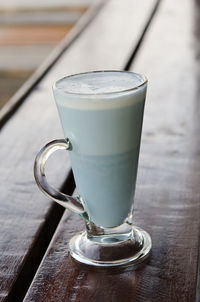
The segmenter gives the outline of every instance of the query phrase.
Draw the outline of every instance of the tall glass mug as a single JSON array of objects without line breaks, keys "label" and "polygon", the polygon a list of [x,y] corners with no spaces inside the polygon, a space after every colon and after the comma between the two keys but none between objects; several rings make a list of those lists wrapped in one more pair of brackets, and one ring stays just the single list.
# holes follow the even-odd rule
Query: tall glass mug
[{"label": "tall glass mug", "polygon": [[[147,81],[145,77],[137,73],[118,71],[97,71],[67,76],[57,81],[53,87],[53,91],[63,129],[65,138],[53,141],[46,145],[38,154],[35,161],[34,173],[36,181],[41,190],[51,198],[68,209],[80,215],[85,220],[86,230],[76,235],[70,240],[69,245],[72,257],[85,264],[100,266],[116,266],[131,263],[137,264],[147,257],[151,249],[151,239],[148,233],[137,227],[133,226],[132,219],[133,203],[138,163],[144,107],[147,85]],[[78,197],[72,197],[57,191],[48,184],[45,175],[45,161],[55,150],[66,149],[69,153],[78,193]]]}]

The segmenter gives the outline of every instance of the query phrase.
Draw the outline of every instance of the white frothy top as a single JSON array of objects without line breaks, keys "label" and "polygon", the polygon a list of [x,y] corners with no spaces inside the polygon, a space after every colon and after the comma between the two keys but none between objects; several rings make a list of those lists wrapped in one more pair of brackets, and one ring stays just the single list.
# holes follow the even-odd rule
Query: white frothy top
[{"label": "white frothy top", "polygon": [[90,110],[109,109],[126,106],[144,100],[145,96],[146,88],[144,84],[146,84],[146,78],[138,74],[130,72],[114,71],[91,72],[68,76],[61,79],[56,82],[53,88],[54,94],[57,104],[65,107],[83,110]]},{"label": "white frothy top", "polygon": [[79,94],[85,94],[89,95],[114,93],[118,92],[122,92],[128,90],[133,89],[143,84],[145,80],[143,77],[137,74],[129,72],[112,71],[108,72],[92,72],[81,74],[74,75],[64,78],[56,82],[56,88],[66,93]]}]

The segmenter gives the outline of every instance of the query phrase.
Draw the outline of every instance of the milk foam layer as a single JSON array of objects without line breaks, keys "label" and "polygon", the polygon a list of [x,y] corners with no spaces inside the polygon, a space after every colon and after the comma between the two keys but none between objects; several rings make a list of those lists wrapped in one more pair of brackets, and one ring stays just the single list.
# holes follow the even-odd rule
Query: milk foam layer
[{"label": "milk foam layer", "polygon": [[[86,109],[87,110],[105,109],[121,107],[129,105],[136,102],[141,101],[141,90],[144,90],[144,85],[146,81],[145,77],[135,73],[130,72],[110,71],[104,72],[92,72],[81,74],[69,76],[58,80],[54,86],[54,92],[55,96],[59,97],[59,103],[63,106],[74,108],[78,108],[82,110]],[[134,100],[133,96],[134,93]]]},{"label": "milk foam layer", "polygon": [[130,72],[124,73],[114,71],[116,72],[97,72],[84,74],[80,74],[66,77],[58,81],[56,85],[57,89],[61,89],[63,91],[67,93],[80,94],[101,94],[117,92],[121,92],[125,90],[133,89],[137,87],[142,84],[144,80],[138,75],[134,73],[128,73]]}]

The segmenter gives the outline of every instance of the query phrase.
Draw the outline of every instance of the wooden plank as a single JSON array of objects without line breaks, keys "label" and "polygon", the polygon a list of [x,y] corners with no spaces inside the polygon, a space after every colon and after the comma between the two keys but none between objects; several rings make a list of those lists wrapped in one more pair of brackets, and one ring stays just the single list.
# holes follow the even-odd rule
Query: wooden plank
[{"label": "wooden plank", "polygon": [[[103,69],[124,69],[128,61],[139,41],[146,25],[149,20],[153,10],[157,3],[157,0],[146,1],[148,0],[142,0],[140,4],[139,2],[126,0],[125,3],[119,0],[115,1],[115,4],[110,0],[107,4],[105,9],[97,17],[94,25],[89,27],[88,30],[83,33],[81,39],[77,40],[75,47],[69,48],[67,56],[63,56],[60,61],[60,64],[55,67],[54,71],[47,76],[49,81],[54,82],[57,78],[72,73]],[[88,64],[88,59],[90,60],[90,64]],[[46,85],[45,81],[42,85]],[[127,13],[127,7],[129,10]]]},{"label": "wooden plank", "polygon": [[0,109],[1,109],[8,99],[14,94],[18,87],[24,83],[27,78],[32,74],[31,70],[28,71],[28,70],[25,71],[23,70],[15,72],[2,72],[0,69],[0,92],[1,90],[0,99]]},{"label": "wooden plank", "polygon": [[200,190],[199,186],[200,172],[199,154],[200,150],[199,123],[200,114],[199,107],[199,76],[196,70],[200,66],[198,43],[200,34],[198,21],[200,10],[199,5],[186,0],[174,2],[170,0],[164,0],[160,13],[145,43],[138,59],[131,69],[147,74],[149,81],[149,91],[148,100],[145,112],[143,140],[141,151],[141,167],[138,180],[135,209],[136,222],[147,229],[151,234],[153,242],[153,247],[151,260],[144,270],[139,273],[137,277],[140,284],[145,284],[142,295],[136,290],[135,300],[139,301],[146,301],[151,295],[152,301],[195,301],[198,257],[200,218]]},{"label": "wooden plank", "polygon": [[[34,255],[41,257],[39,241],[45,240],[45,236],[38,238],[43,230],[48,232],[48,228],[51,224],[52,214],[52,205],[37,189],[33,178],[32,165],[37,151],[47,141],[63,136],[60,128],[55,106],[52,96],[51,87],[53,80],[65,74],[94,69],[110,68],[119,69],[123,67],[141,34],[156,2],[144,0],[139,3],[135,0],[126,0],[126,5],[119,0],[112,0],[105,5],[93,22],[68,50],[64,56],[60,59],[54,67],[20,107],[14,116],[4,126],[1,131],[0,142],[0,153],[2,174],[1,181],[0,220],[2,222],[0,232],[0,251],[2,255],[0,262],[0,301],[20,301],[19,293],[23,292],[26,279],[30,280],[30,275],[21,277],[20,271],[25,264],[27,273],[31,266],[35,267]],[[69,162],[66,158],[65,169],[62,169],[63,161],[58,154],[48,173],[53,183],[59,178],[58,185],[69,171]],[[33,248],[37,243],[38,249],[32,253]],[[33,263],[29,262],[31,253]],[[117,56],[112,55],[118,49]],[[92,41],[97,38],[101,40]],[[58,157],[60,162],[58,167]],[[14,282],[18,278],[19,282]],[[145,15],[143,12],[145,6]]]},{"label": "wooden plank", "polygon": [[[75,263],[69,255],[67,245],[69,238],[81,228],[79,219],[75,214],[65,213],[27,294],[23,302],[37,301],[60,302],[69,301],[142,302],[152,301],[179,302],[193,302],[195,298],[200,217],[200,192],[199,187],[200,165],[199,156],[200,152],[199,123],[199,74],[195,71],[200,62],[195,53],[194,45],[198,45],[199,32],[194,22],[192,11],[197,9],[192,3],[186,0],[180,1],[165,0],[152,24],[151,29],[143,46],[137,57],[132,69],[146,74],[149,79],[149,91],[145,113],[144,127],[138,179],[135,200],[135,223],[149,231],[153,240],[153,246],[152,255],[149,262],[134,272],[133,268],[99,270]],[[193,35],[194,29],[198,37]]]}]

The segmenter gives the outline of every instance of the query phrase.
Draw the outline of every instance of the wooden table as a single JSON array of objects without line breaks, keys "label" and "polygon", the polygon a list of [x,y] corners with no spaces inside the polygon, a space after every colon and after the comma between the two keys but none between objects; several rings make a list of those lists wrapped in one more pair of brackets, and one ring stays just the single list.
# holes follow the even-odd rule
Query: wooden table
[{"label": "wooden table", "polygon": [[[146,302],[150,301],[179,302],[187,302],[200,301],[198,279],[198,258],[200,215],[200,107],[199,103],[200,59],[199,32],[200,8],[199,1],[181,0],[140,0],[109,0],[100,3],[96,3],[69,35],[61,43],[28,82],[15,95],[1,113],[0,154],[1,161],[0,238],[0,301],[49,302],[79,301],[96,302]],[[74,233],[83,228],[81,220],[75,215],[48,200],[38,191],[33,176],[33,162],[36,154],[40,147],[50,140],[63,137],[52,95],[51,86],[54,80],[67,74],[100,69],[132,70],[143,73],[149,78],[149,87],[145,112],[141,151],[134,207],[134,217],[136,225],[140,226],[151,234],[153,242],[152,254],[148,263],[136,270],[132,267],[119,269],[99,270],[76,263],[70,256],[67,243]],[[52,183],[62,188],[64,192],[71,194],[75,188],[68,158],[65,153],[61,159],[60,153],[49,169],[48,174]],[[62,168],[64,160],[66,168],[64,172]]]}]

